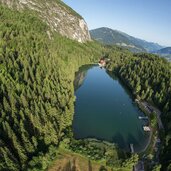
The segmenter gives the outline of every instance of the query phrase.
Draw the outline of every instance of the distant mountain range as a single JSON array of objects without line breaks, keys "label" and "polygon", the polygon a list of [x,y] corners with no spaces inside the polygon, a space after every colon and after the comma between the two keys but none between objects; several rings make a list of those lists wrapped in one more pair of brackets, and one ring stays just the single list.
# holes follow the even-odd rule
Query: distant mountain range
[{"label": "distant mountain range", "polygon": [[171,55],[171,47],[165,47],[167,48],[163,48],[155,52],[158,54],[167,55]]},{"label": "distant mountain range", "polygon": [[144,40],[139,39],[117,30],[109,29],[111,28],[101,27],[103,28],[99,28],[92,30],[90,30],[90,34],[92,38],[93,39],[94,39],[105,44],[112,45],[116,45],[124,47],[129,49],[134,52],[155,52],[163,48],[165,48],[164,47],[156,43],[150,42],[148,42]]},{"label": "distant mountain range", "polygon": [[163,48],[159,50],[152,52],[155,54],[159,54],[157,55],[167,58],[170,62],[171,60],[171,47],[165,47],[167,48]]}]

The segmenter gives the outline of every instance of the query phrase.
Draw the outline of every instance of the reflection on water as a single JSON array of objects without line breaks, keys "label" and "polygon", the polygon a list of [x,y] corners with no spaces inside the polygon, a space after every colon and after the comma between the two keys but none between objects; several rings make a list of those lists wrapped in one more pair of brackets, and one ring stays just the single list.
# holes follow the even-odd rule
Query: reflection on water
[{"label": "reflection on water", "polygon": [[75,92],[81,85],[82,85],[88,70],[89,69],[95,65],[86,65],[82,67],[81,67],[78,72],[76,72],[74,83]]}]

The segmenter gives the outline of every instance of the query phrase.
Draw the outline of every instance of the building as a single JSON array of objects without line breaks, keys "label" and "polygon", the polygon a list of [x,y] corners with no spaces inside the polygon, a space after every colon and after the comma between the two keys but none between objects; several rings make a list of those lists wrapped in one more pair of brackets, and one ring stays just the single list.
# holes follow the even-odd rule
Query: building
[{"label": "building", "polygon": [[99,63],[98,63],[100,67],[104,67],[106,64],[106,60],[103,58],[102,57],[99,61]]}]

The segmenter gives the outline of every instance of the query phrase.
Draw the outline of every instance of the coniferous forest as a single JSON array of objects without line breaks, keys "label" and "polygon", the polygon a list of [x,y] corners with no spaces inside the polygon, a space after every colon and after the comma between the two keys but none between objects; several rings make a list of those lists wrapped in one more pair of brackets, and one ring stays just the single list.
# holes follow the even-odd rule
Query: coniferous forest
[{"label": "coniferous forest", "polygon": [[123,49],[119,51],[117,47],[111,49],[113,50],[108,50],[107,54],[111,61],[108,65],[107,68],[117,74],[118,76],[127,86],[135,97],[139,99],[144,100],[158,107],[161,111],[161,118],[164,125],[164,131],[159,132],[160,136],[162,140],[162,147],[160,152],[160,156],[161,170],[171,170],[171,165],[170,161],[171,159],[170,155],[171,151],[171,126],[170,128],[171,120],[170,121],[171,113],[171,63],[164,59],[152,54],[141,53],[137,54],[133,54],[127,51],[126,54]]},{"label": "coniferous forest", "polygon": [[[0,91],[0,106],[1,110],[0,117],[0,170],[18,170],[27,168],[36,165],[36,161],[46,162],[47,159],[52,160],[54,150],[58,145],[65,131],[71,126],[74,109],[74,99],[75,101],[73,83],[75,71],[77,70],[80,65],[93,62],[100,54],[100,45],[92,43],[91,42],[83,45],[76,42],[55,34],[53,40],[49,39],[46,33],[47,27],[42,21],[26,12],[17,12],[1,6],[0,9]],[[29,163],[30,159],[33,161]]]},{"label": "coniferous forest", "polygon": [[[135,157],[120,151],[115,147],[109,147],[106,145],[102,148],[86,141],[77,141],[73,139],[71,127],[73,118],[75,97],[73,84],[76,72],[81,65],[96,63],[102,55],[111,59],[107,66],[110,71],[115,72],[118,76],[129,88],[134,95],[155,105],[162,111],[162,119],[165,128],[162,141],[163,146],[161,150],[160,161],[162,170],[171,170],[171,106],[171,64],[164,59],[157,57],[159,56],[143,53],[134,54],[126,50],[118,47],[104,46],[93,41],[82,44],[62,36],[57,33],[51,32],[51,39],[47,33],[49,27],[34,14],[29,11],[18,12],[0,5],[0,170],[45,170],[51,162],[56,158],[58,151],[58,147],[61,142],[68,145],[65,147],[75,152],[82,153],[86,156],[90,156],[93,161],[105,156],[108,165],[120,168],[120,167],[131,169],[131,166],[138,160],[136,155]],[[111,149],[118,154],[111,154]]]}]

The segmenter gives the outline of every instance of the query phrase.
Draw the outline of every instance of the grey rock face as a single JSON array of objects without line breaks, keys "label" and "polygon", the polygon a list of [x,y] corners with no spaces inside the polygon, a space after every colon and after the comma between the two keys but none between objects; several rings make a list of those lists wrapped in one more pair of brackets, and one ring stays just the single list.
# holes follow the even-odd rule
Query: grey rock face
[{"label": "grey rock face", "polygon": [[59,0],[0,0],[1,3],[5,4],[9,7],[18,10],[25,10],[27,9],[32,10],[38,14],[43,21],[47,23],[50,29],[50,31],[55,31],[60,33],[60,34],[69,38],[77,41],[83,43],[91,40],[87,25],[83,18],[69,7]]}]

